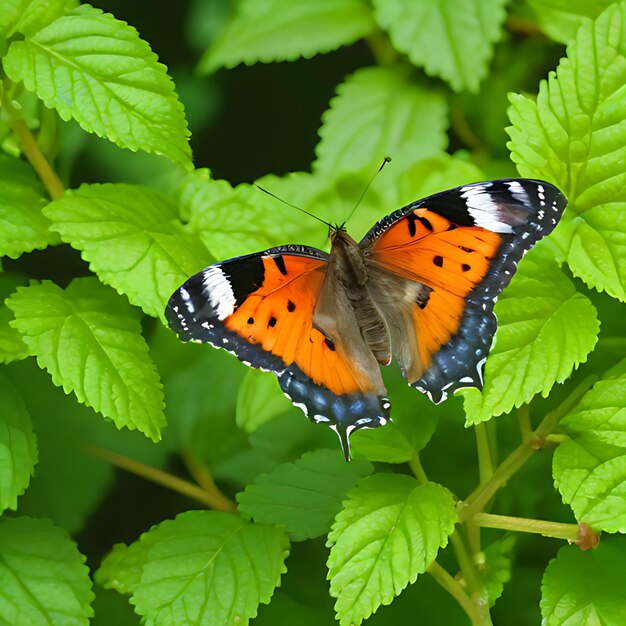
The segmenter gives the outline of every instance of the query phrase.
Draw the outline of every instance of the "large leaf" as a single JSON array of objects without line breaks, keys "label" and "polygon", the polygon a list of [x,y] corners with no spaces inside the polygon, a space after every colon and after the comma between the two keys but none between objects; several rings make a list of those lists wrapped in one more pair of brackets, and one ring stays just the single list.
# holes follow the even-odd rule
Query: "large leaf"
[{"label": "large leaf", "polygon": [[23,161],[0,152],[0,255],[16,258],[25,252],[44,248],[50,244],[58,242],[58,237],[48,229],[50,223],[42,214],[42,209],[46,203],[43,190],[30,167]]},{"label": "large leaf", "polygon": [[277,466],[271,473],[262,475],[237,496],[239,510],[245,513],[258,522],[285,526],[292,540],[299,541],[320,536],[328,532],[335,516],[341,510],[341,502],[358,479],[373,472],[373,467],[368,461],[356,460],[347,464],[341,452],[321,449],[306,454],[294,463],[287,463]]},{"label": "large leaf", "polygon": [[[267,604],[285,569],[284,560],[288,553],[289,543],[284,532],[274,527],[247,523],[240,518],[229,514],[205,511],[191,511],[180,515],[174,520],[162,522],[140,538],[140,543],[149,542],[148,550],[137,552],[134,556],[145,558],[139,583],[131,577],[128,584],[136,587],[131,600],[137,613],[159,626],[176,626],[187,623],[198,624],[248,624],[250,618],[255,617],[259,603]],[[118,564],[128,563],[126,559],[119,558]],[[136,572],[137,563],[132,564]]]},{"label": "large leaf", "polygon": [[134,28],[110,15],[85,4],[59,18],[27,39],[13,42],[3,60],[4,71],[14,81],[23,81],[27,90],[32,91],[49,107],[56,109],[64,120],[75,119],[84,130],[95,133],[131,150],[142,150],[162,155],[191,169],[188,132],[184,111],[165,68]]},{"label": "large leaf", "polygon": [[300,57],[308,58],[316,54],[327,52],[365,36],[373,30],[375,25],[369,8],[363,0],[273,0],[243,0],[235,4],[235,11],[230,22],[199,62],[199,69],[204,72],[211,72],[222,66],[231,68],[241,63],[252,64],[258,62],[293,60]]},{"label": "large leaf", "polygon": [[0,514],[7,508],[16,509],[17,505],[17,497],[22,494],[27,487],[38,459],[37,443],[32,428],[30,416],[19,393],[4,375],[0,374],[0,405],[2,409],[0,413]]},{"label": "large leaf", "polygon": [[63,13],[66,7],[71,4],[71,0],[4,0],[0,5],[0,33],[8,38],[18,32],[27,35],[35,32],[53,21]]},{"label": "large leaf", "polygon": [[27,284],[27,279],[18,275],[6,272],[0,273],[0,363],[7,363],[25,358],[28,354],[28,350],[26,345],[23,341],[19,332],[9,324],[14,318],[13,312],[5,306],[4,301],[18,286],[23,286]]},{"label": "large leaf", "polygon": [[509,115],[513,126],[508,129],[512,156],[523,176],[544,178],[559,186],[570,202],[561,223],[550,239],[559,245],[562,258],[567,261],[573,273],[588,284],[621,300],[626,300],[626,175],[623,164],[626,154],[626,126],[622,123],[626,116],[626,41],[623,36],[626,20],[626,3],[615,3],[603,12],[598,19],[583,26],[553,75],[541,83],[537,100],[521,95],[512,95]]},{"label": "large leaf", "polygon": [[501,37],[501,27],[506,16],[505,5],[507,0],[374,0],[375,16],[382,27],[387,30],[395,47],[406,54],[415,65],[422,66],[429,75],[438,76],[449,82],[455,91],[466,89],[476,92],[481,79],[486,76],[489,62],[493,55],[493,44]]},{"label": "large leaf", "polygon": [[0,519],[0,622],[4,624],[44,624],[54,626],[87,626],[93,613],[90,604],[93,599],[88,569],[84,564],[86,558],[79,553],[75,545],[63,530],[52,525],[49,520],[21,517]]},{"label": "large leaf", "polygon": [[410,583],[433,562],[439,549],[445,545],[457,519],[454,500],[449,492],[435,483],[420,484],[412,478],[397,474],[376,474],[362,480],[349,494],[328,538],[331,551],[328,562],[332,596],[337,598],[335,606],[341,626],[358,625],[381,605],[388,604]]},{"label": "large leaf", "polygon": [[55,384],[63,387],[66,393],[73,392],[80,401],[112,419],[118,427],[136,428],[156,441],[160,439],[160,427],[164,425],[163,402],[160,380],[148,353],[148,348],[141,334],[140,324],[136,314],[123,299],[93,278],[74,280],[65,291],[48,281],[20,288],[7,302],[16,318],[13,324],[21,333],[32,354],[37,356],[38,363],[50,373]]},{"label": "large leaf", "polygon": [[552,259],[544,247],[526,256],[510,286],[502,294],[495,308],[499,327],[485,369],[485,381],[482,393],[475,389],[463,390],[467,420],[471,423],[483,422],[494,415],[499,415],[528,402],[538,393],[546,397],[555,383],[564,381],[580,363],[584,362],[596,343],[599,326],[595,309],[589,300],[577,290]]},{"label": "large leaf", "polygon": [[578,520],[586,523],[595,529],[610,532],[626,532],[626,374],[599,381],[583,398],[577,407],[561,421],[561,426],[572,439],[561,444],[554,454],[553,471],[555,483],[565,502],[571,506]]},{"label": "large leaf", "polygon": [[591,551],[583,552],[574,546],[567,546],[560,549],[556,558],[552,560],[545,571],[542,582],[541,612],[545,626],[590,626],[594,625],[611,626],[622,626],[626,621],[626,589],[623,583],[626,572],[626,543],[622,537],[610,537],[603,540],[597,548]]},{"label": "large leaf", "polygon": [[369,167],[373,173],[387,155],[394,160],[394,168],[406,169],[417,160],[437,154],[446,148],[448,117],[447,105],[443,95],[435,90],[422,88],[412,80],[411,74],[406,67],[376,67],[360,69],[339,86],[329,109],[323,116],[323,125],[320,131],[321,140],[316,149],[317,159],[314,165],[316,171],[335,178],[340,172],[353,172]]},{"label": "large leaf", "polygon": [[54,222],[52,228],[60,233],[62,239],[81,251],[84,259],[90,263],[90,268],[106,283],[111,285],[119,292],[127,294],[131,302],[141,307],[150,315],[163,317],[165,306],[172,293],[191,275],[208,265],[210,258],[208,252],[196,236],[184,231],[177,217],[176,206],[165,196],[142,186],[119,184],[83,185],[77,190],[69,192],[46,207],[44,214]]}]

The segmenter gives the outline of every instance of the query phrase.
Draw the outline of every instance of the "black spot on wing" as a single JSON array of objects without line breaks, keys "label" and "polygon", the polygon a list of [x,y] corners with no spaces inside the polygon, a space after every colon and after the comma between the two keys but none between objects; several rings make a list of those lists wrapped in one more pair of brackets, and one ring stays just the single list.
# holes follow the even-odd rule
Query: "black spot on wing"
[{"label": "black spot on wing", "polygon": [[276,255],[278,256],[273,256],[272,258],[275,264],[282,275],[287,275],[287,270],[285,264],[284,257],[280,255]]}]

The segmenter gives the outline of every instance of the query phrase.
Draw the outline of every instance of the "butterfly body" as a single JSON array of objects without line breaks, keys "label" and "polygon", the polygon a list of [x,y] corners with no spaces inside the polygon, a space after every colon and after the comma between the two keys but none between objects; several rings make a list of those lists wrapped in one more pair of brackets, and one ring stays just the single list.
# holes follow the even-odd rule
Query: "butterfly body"
[{"label": "butterfly body", "polygon": [[206,342],[231,351],[247,365],[275,372],[284,393],[314,421],[325,423],[336,431],[348,455],[350,433],[358,428],[383,426],[390,418],[390,405],[379,367],[395,360],[410,385],[417,387],[437,403],[459,387],[482,387],[482,371],[497,325],[493,309],[498,294],[509,282],[523,253],[555,226],[567,202],[556,188],[542,181],[511,179],[464,186],[417,201],[380,220],[358,244],[341,226],[330,229],[330,254],[307,246],[287,245],[217,263],[188,279],[171,297],[166,312],[169,323],[182,340]]}]

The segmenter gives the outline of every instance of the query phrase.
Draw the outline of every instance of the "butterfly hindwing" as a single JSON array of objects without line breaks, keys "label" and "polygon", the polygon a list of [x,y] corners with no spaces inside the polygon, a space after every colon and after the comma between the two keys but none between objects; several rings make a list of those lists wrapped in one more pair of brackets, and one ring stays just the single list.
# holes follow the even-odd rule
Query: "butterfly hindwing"
[{"label": "butterfly hindwing", "polygon": [[[567,202],[558,189],[543,181],[512,179],[466,185],[422,199],[395,212],[375,225],[359,244],[374,270],[383,270],[428,287],[412,305],[413,336],[406,336],[406,341],[414,341],[416,358],[406,357],[400,365],[410,383],[429,395],[433,401],[439,402],[456,389],[469,386],[481,388],[483,367],[497,326],[493,308],[498,295],[510,281],[523,254],[556,225]],[[406,348],[395,346],[396,354],[407,354]],[[390,317],[398,313],[388,310]]]}]

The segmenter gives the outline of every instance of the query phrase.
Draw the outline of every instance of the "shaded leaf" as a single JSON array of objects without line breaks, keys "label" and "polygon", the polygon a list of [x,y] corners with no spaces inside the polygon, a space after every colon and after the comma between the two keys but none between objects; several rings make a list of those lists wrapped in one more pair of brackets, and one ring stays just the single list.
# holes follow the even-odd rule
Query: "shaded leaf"
[{"label": "shaded leaf", "polygon": [[0,275],[0,363],[7,363],[25,358],[28,354],[28,350],[26,345],[23,341],[19,332],[9,324],[14,318],[13,312],[4,305],[4,300],[19,286],[23,286],[27,284],[27,279],[15,274],[3,272]]},{"label": "shaded leaf", "polygon": [[8,38],[18,32],[27,35],[34,33],[53,21],[63,13],[66,7],[71,3],[67,0],[4,0],[0,5],[0,33]]}]

